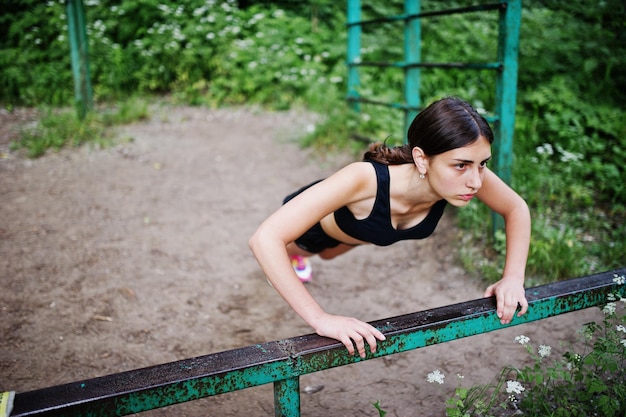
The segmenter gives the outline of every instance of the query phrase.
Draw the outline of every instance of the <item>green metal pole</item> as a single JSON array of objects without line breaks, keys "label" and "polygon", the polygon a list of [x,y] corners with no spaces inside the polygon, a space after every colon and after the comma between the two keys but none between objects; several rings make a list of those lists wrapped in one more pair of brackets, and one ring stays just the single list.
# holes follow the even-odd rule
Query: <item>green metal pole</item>
[{"label": "green metal pole", "polygon": [[359,99],[358,87],[360,83],[357,63],[358,64],[360,60],[361,38],[361,27],[359,24],[361,17],[361,4],[360,0],[349,0],[347,13],[348,33],[348,48],[347,53],[348,75],[348,88],[347,95],[352,109],[356,111],[360,111],[360,106],[358,101],[349,99]]},{"label": "green metal pole", "polygon": [[[495,166],[496,174],[508,184],[511,180],[511,169],[513,153],[513,135],[514,131],[518,65],[519,37],[521,18],[521,0],[510,0],[502,3],[507,7],[501,8],[499,24],[498,60],[502,65],[502,70],[498,72],[496,83],[496,112],[499,116],[495,123],[495,130],[496,140],[494,144]],[[493,218],[493,224],[494,232],[503,229],[504,225],[503,219],[494,213]]]},{"label": "green metal pole", "polygon": [[90,78],[88,55],[88,45],[84,9],[82,0],[66,0],[66,10],[68,18],[68,25],[71,54],[72,67],[74,80],[75,102],[78,117],[82,120],[93,106],[93,96]]},{"label": "green metal pole", "polygon": [[[407,107],[405,110],[404,132],[405,144],[407,141],[407,135],[410,124],[417,114],[417,109],[420,105],[420,69],[416,67],[405,69],[405,76],[404,97]],[[420,19],[408,19],[405,23],[404,45],[405,63],[410,64],[419,63],[421,60],[421,23]],[[421,7],[420,0],[405,0],[405,14],[410,15],[419,14]]]},{"label": "green metal pole", "polygon": [[300,392],[299,377],[294,377],[285,380],[275,381],[274,384],[274,392],[275,414],[276,417],[300,417]]}]

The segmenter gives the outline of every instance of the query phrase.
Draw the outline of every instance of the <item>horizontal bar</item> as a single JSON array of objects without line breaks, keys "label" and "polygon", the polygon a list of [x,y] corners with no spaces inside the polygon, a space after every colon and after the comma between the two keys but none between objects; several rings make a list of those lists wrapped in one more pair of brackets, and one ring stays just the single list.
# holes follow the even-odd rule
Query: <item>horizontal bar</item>
[{"label": "horizontal bar", "polygon": [[[361,97],[350,96],[346,96],[345,100],[349,102],[356,102],[368,104],[384,106],[385,107],[406,110],[419,111],[423,109],[420,107],[410,106],[406,104],[402,103],[394,102],[387,102]],[[499,120],[498,115],[483,115],[483,116],[489,123],[493,123]]]},{"label": "horizontal bar", "polygon": [[[574,311],[605,304],[609,293],[620,293],[623,297],[626,292],[626,286],[617,284],[612,280],[616,276],[625,276],[626,268],[613,271],[527,289],[526,294],[529,304],[528,312],[523,317],[514,317],[513,321],[506,325],[501,325],[496,313],[495,298],[484,298],[423,311],[373,322],[371,324],[382,331],[386,337],[375,354],[368,353],[367,359],[389,355],[505,328],[511,327]],[[334,343],[334,347],[326,340],[321,340],[312,334],[293,341],[293,350],[297,352],[301,375],[361,361],[359,357],[351,357],[339,342]]]},{"label": "horizontal bar", "polygon": [[378,105],[386,107],[407,110],[421,111],[421,108],[407,105],[407,104],[395,102],[387,102],[371,99],[360,97],[347,96],[346,99],[349,102],[357,102],[369,104]]},{"label": "horizontal bar", "polygon": [[481,63],[429,63],[425,62],[417,63],[395,62],[383,62],[361,61],[359,62],[346,63],[349,67],[358,66],[381,67],[410,68],[450,68],[487,70],[502,70],[503,66],[501,62]]},{"label": "horizontal bar", "polygon": [[310,373],[487,332],[604,304],[609,292],[624,294],[625,286],[614,283],[614,277],[626,275],[626,268],[528,289],[526,293],[530,308],[524,317],[515,317],[509,325],[501,325],[496,315],[494,298],[485,298],[371,322],[387,336],[375,354],[368,353],[367,359],[351,356],[340,342],[313,334],[255,345],[242,348],[67,384],[16,394],[12,417],[35,416],[122,416],[273,382],[286,380]]},{"label": "horizontal bar", "polygon": [[445,15],[460,14],[472,12],[491,10],[505,8],[507,3],[495,3],[493,4],[477,5],[459,8],[427,12],[423,12],[415,14],[405,14],[359,21],[347,23],[347,27],[356,26],[362,26],[399,21],[404,21],[439,16]]}]

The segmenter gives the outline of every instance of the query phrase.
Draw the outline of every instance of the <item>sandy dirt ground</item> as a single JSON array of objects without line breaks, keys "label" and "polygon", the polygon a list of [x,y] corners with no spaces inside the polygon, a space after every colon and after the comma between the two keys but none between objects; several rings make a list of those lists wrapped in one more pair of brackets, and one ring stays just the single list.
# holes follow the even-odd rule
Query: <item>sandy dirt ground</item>
[{"label": "sandy dirt ground", "polygon": [[[28,113],[0,112],[0,390],[26,391],[310,333],[310,329],[268,285],[246,242],[260,222],[280,205],[283,195],[350,162],[346,155],[323,155],[299,148],[298,139],[316,118],[299,112],[270,113],[248,109],[211,109],[155,106],[150,120],[119,128],[120,144],[106,149],[68,149],[31,161],[8,149],[7,142],[15,137],[14,120],[30,118]],[[596,308],[431,347],[303,376],[300,386],[322,389],[302,396],[302,416],[379,416],[372,403],[378,401],[390,416],[445,416],[444,400],[458,387],[487,382],[507,364],[522,365],[529,355],[513,338],[523,333],[539,344],[552,344],[557,356],[560,341],[573,340],[575,329],[600,315]],[[423,241],[402,242],[387,248],[361,247],[333,261],[313,260],[315,279],[307,288],[328,311],[370,321],[482,297],[483,289],[460,268],[454,248],[460,234],[449,209],[434,236]],[[258,387],[144,413],[148,416],[273,416],[272,385]],[[437,368],[447,376],[445,385],[427,383],[426,375]]]}]

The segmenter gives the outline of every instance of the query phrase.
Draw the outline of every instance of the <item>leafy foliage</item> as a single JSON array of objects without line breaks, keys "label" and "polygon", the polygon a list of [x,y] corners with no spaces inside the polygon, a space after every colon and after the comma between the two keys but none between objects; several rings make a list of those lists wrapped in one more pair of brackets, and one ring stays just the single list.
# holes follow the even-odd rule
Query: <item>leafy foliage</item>
[{"label": "leafy foliage", "polygon": [[[591,322],[582,327],[577,333],[580,342],[569,346],[561,359],[551,361],[552,348],[548,345],[534,346],[526,336],[518,336],[515,340],[524,346],[531,358],[530,364],[520,367],[509,366],[504,368],[490,384],[473,386],[469,388],[458,387],[455,391],[455,395],[447,400],[447,416],[454,417],[491,416],[496,417],[519,415],[534,417],[552,416],[558,417],[603,415],[609,417],[626,415],[626,374],[622,371],[626,360],[626,316],[623,311],[626,300],[622,294],[609,294],[607,303],[602,309],[604,317],[601,323]],[[615,276],[614,282],[620,283],[623,294],[624,276]]]}]

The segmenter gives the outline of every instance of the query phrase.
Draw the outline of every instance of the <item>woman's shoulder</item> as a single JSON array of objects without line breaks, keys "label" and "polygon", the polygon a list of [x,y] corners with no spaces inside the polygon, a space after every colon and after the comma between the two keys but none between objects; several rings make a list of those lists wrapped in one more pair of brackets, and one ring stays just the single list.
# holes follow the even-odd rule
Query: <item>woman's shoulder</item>
[{"label": "woman's shoulder", "polygon": [[353,162],[345,166],[326,179],[325,182],[341,189],[350,194],[371,194],[371,191],[376,189],[377,183],[375,169],[371,163],[361,161],[359,162]]},{"label": "woman's shoulder", "polygon": [[336,174],[340,174],[341,176],[350,178],[355,181],[361,183],[367,183],[371,181],[371,179],[375,178],[375,169],[371,161],[360,161],[356,162],[353,162],[345,166],[339,170]]}]

